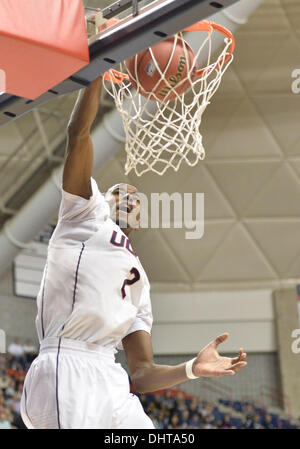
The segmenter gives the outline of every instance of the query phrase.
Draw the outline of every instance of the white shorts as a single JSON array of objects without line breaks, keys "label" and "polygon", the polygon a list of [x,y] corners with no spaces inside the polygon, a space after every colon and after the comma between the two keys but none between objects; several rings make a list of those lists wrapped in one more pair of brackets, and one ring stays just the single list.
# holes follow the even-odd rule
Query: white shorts
[{"label": "white shorts", "polygon": [[130,389],[128,375],[119,363],[115,363],[113,351],[89,343],[68,339],[49,338],[42,341],[39,355],[33,362],[26,376],[21,401],[21,413],[23,421],[28,428],[45,429],[153,429],[154,425],[151,420],[145,413],[138,397],[130,393]]}]

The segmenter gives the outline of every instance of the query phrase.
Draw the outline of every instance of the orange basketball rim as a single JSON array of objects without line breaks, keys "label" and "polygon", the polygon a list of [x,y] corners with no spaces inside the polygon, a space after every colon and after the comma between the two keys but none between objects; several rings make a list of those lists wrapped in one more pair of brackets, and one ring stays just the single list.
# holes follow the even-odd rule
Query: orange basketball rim
[{"label": "orange basketball rim", "polygon": [[[230,31],[226,28],[220,25],[213,22],[204,20],[196,23],[183,30],[183,32],[206,32],[211,33],[215,31],[223,34],[225,38],[231,41],[231,44],[224,59],[219,64],[226,62],[232,57],[235,47],[235,41],[234,37]],[[123,80],[130,81],[129,75],[118,71],[114,69],[110,69],[109,71],[104,74],[104,78],[117,84],[121,84]],[[202,76],[206,69],[206,67],[197,70],[195,78],[198,78]]]}]

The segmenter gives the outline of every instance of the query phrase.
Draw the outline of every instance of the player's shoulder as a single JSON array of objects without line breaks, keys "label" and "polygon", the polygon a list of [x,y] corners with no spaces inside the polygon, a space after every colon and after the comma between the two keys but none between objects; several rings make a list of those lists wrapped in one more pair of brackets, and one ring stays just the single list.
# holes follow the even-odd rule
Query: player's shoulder
[{"label": "player's shoulder", "polygon": [[109,214],[109,208],[108,204],[105,200],[104,195],[100,191],[97,183],[95,179],[91,177],[91,196],[87,199],[85,198],[66,191],[62,189],[62,196],[59,213],[59,221],[81,221],[85,219],[89,219],[98,217],[101,215],[106,218]]},{"label": "player's shoulder", "polygon": [[73,202],[77,202],[88,203],[92,201],[101,194],[103,196],[100,191],[97,181],[96,181],[92,176],[90,180],[91,190],[89,198],[76,194],[77,193],[66,191],[62,185],[61,189],[62,195],[62,200],[65,200]]}]

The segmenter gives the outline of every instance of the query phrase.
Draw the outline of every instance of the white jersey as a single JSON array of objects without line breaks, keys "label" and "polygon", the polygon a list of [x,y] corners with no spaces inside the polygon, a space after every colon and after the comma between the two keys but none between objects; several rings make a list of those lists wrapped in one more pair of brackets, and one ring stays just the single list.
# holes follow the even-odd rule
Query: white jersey
[{"label": "white jersey", "polygon": [[36,320],[38,335],[40,341],[50,337],[63,337],[95,344],[111,349],[122,349],[122,338],[135,331],[142,330],[151,333],[152,319],[149,282],[145,272],[128,239],[117,224],[113,222],[109,216],[109,206],[100,192],[94,179],[91,179],[92,195],[89,200],[63,191],[57,226],[49,243],[47,260],[39,293],[37,299],[38,312]]}]

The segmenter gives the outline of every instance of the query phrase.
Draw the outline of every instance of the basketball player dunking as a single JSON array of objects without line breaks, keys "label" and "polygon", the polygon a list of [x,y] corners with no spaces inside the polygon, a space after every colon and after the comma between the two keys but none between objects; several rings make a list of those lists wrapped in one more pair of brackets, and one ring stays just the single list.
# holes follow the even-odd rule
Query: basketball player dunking
[{"label": "basketball player dunking", "polygon": [[[102,84],[101,76],[80,93],[69,123],[67,149],[63,177],[63,188],[58,223],[49,244],[47,260],[37,301],[38,310],[36,323],[40,344],[40,351],[30,368],[25,380],[21,404],[22,416],[27,428],[59,428],[64,429],[81,428],[130,429],[154,427],[149,417],[145,414],[137,396],[130,394],[129,381],[126,371],[113,359],[117,349],[124,349],[133,386],[137,392],[147,392],[167,388],[199,376],[214,377],[233,375],[246,365],[246,355],[241,348],[236,358],[221,357],[217,351],[218,345],[227,339],[228,334],[224,333],[210,343],[192,360],[176,366],[165,366],[154,364],[150,333],[152,324],[149,282],[141,264],[130,244],[128,236],[133,227],[138,227],[139,205],[137,189],[129,185],[120,184],[113,187],[103,196],[92,176],[93,158],[93,147],[90,130],[99,107]],[[129,225],[132,214],[137,218],[137,226]]]}]

